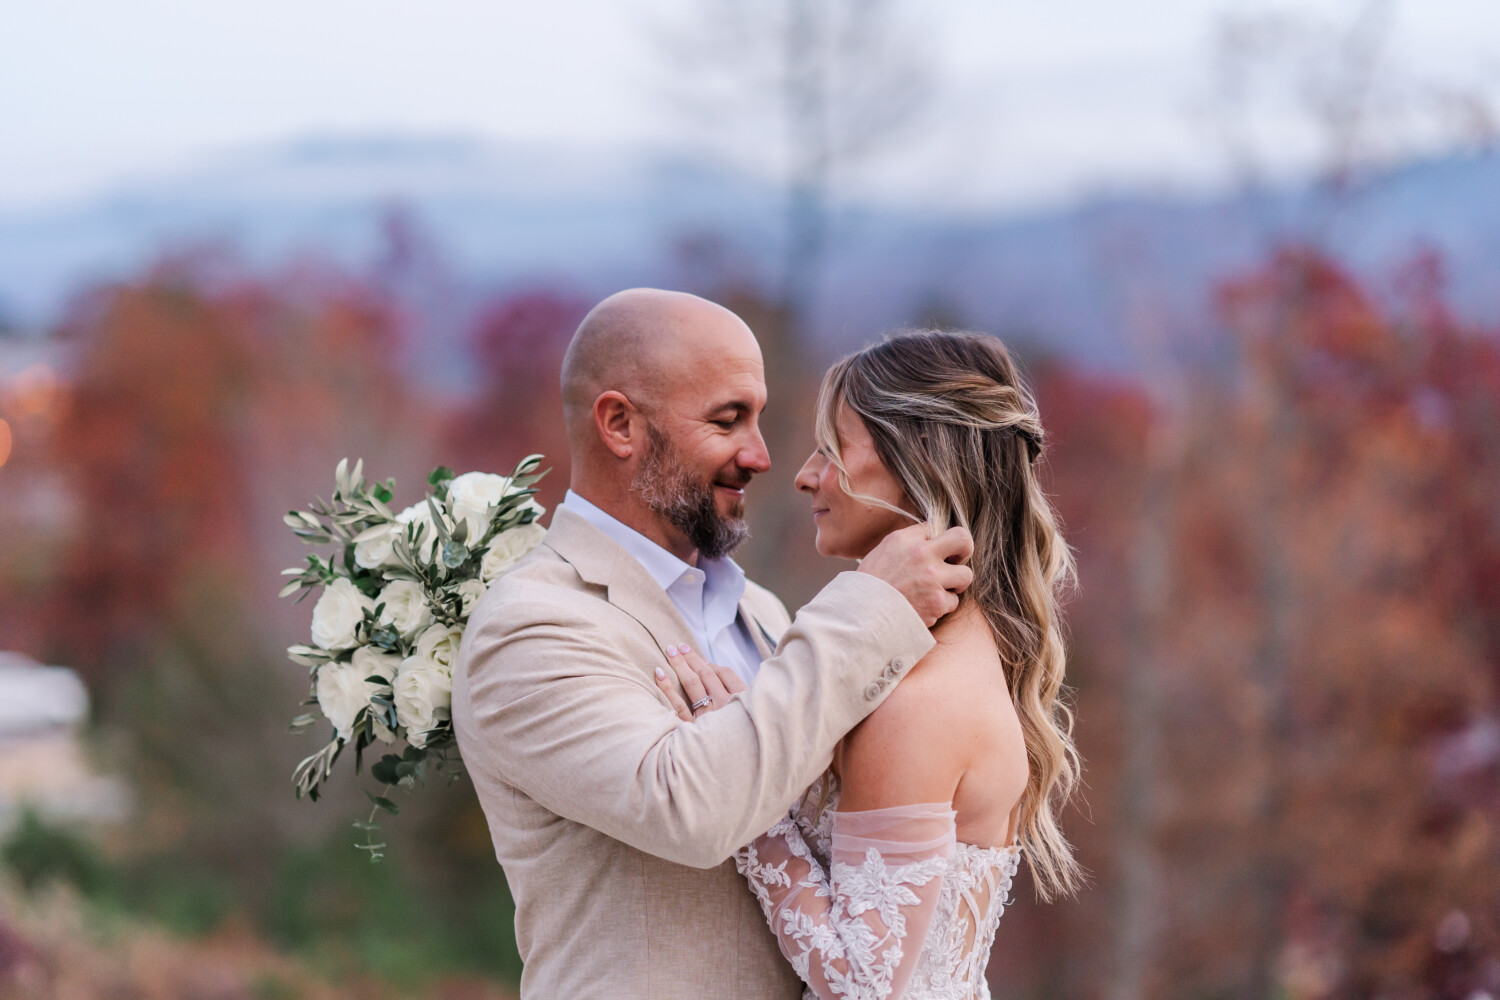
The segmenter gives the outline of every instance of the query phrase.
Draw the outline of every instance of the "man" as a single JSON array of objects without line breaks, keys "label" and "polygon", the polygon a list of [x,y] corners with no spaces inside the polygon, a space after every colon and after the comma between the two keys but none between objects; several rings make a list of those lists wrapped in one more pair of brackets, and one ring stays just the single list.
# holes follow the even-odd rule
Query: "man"
[{"label": "man", "polygon": [[[927,626],[954,607],[973,574],[963,565],[972,544],[961,528],[929,541],[920,525],[892,534],[854,571],[841,574],[791,621],[777,598],[747,580],[727,555],[745,535],[743,488],[770,463],[757,423],[766,400],[761,353],[748,327],[728,310],[693,296],[638,288],[609,297],[584,319],[565,357],[561,382],[571,454],[571,488],[542,545],[490,589],[471,614],[454,677],[453,710],[457,736],[516,902],[523,998],[636,1000],[793,999],[802,991],[729,855],[771,825],[828,765],[836,742],[880,703],[901,675],[933,645]],[[655,682],[668,648],[684,644],[755,683],[685,726]]]}]

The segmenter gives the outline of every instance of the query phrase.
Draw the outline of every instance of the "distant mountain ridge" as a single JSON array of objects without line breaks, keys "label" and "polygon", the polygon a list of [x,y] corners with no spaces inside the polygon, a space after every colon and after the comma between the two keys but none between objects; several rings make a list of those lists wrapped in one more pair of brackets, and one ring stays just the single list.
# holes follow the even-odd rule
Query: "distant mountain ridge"
[{"label": "distant mountain ridge", "polygon": [[[392,206],[399,206],[467,296],[507,287],[550,284],[592,295],[635,283],[684,284],[694,268],[690,240],[723,247],[747,280],[764,282],[776,274],[783,204],[776,186],[721,167],[659,152],[492,144],[461,138],[311,139],[257,150],[176,176],[138,184],[66,208],[0,215],[0,313],[32,327],[51,323],[71,293],[91,282],[133,274],[165,250],[208,241],[233,246],[252,267],[272,267],[302,254],[360,270],[380,259]],[[1207,324],[1207,295],[1217,280],[1257,261],[1279,240],[1315,236],[1362,273],[1382,274],[1425,246],[1445,255],[1456,306],[1476,323],[1500,327],[1500,156],[1489,152],[1414,163],[1366,179],[1339,198],[1309,186],[1290,185],[1232,198],[1119,195],[1031,213],[936,213],[890,205],[847,205],[836,216],[815,328],[830,352],[935,309],[981,328],[1019,335],[1101,367],[1134,367],[1148,342]]]}]

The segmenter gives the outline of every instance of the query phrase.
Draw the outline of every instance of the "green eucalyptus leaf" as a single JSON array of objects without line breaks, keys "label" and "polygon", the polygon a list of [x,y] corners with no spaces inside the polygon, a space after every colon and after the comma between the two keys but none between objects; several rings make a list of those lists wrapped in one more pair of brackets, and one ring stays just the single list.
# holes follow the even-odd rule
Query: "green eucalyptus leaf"
[{"label": "green eucalyptus leaf", "polygon": [[436,530],[441,541],[446,543],[451,537],[441,509],[433,496],[429,496],[426,501],[429,507],[432,517],[433,526]]},{"label": "green eucalyptus leaf", "polygon": [[396,771],[396,767],[402,760],[396,754],[386,754],[379,761],[372,764],[370,772],[375,779],[384,784],[395,784],[399,777]]},{"label": "green eucalyptus leaf", "polygon": [[450,541],[443,545],[441,560],[443,565],[449,569],[456,569],[464,564],[470,558],[470,550],[460,542]]},{"label": "green eucalyptus leaf", "polygon": [[372,805],[379,809],[386,811],[394,815],[398,815],[400,811],[399,807],[395,802],[384,796],[377,796],[368,792],[365,793],[370,800]]}]

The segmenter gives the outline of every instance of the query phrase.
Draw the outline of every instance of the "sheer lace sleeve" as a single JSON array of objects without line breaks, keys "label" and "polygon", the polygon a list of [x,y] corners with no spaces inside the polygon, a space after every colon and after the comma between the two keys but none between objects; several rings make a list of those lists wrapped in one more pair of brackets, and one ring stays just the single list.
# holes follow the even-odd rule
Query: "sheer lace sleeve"
[{"label": "sheer lace sleeve", "polygon": [[884,1000],[900,996],[914,969],[938,902],[941,885],[955,847],[955,814],[947,802],[833,814],[830,868],[826,873],[792,818],[785,819],[735,855],[739,871],[747,878],[788,961],[816,996],[825,1000]]}]

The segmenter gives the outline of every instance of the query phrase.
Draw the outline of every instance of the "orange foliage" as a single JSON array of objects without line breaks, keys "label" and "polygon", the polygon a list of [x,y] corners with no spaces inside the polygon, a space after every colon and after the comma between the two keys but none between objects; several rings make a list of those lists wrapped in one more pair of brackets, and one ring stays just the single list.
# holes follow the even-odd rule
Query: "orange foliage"
[{"label": "orange foliage", "polygon": [[562,424],[559,375],[566,346],[591,304],[577,298],[539,290],[496,301],[480,315],[473,338],[473,350],[480,374],[480,389],[474,401],[454,408],[445,431],[450,464],[459,469],[479,469],[508,473],[525,454],[538,451],[547,457],[543,467],[554,470],[538,484],[539,498],[549,509],[561,500],[568,481],[566,432]]},{"label": "orange foliage", "polygon": [[[1144,386],[1044,363],[1032,375],[1049,435],[1046,476],[1080,560],[1081,589],[1070,606],[1071,664],[1088,789],[1065,824],[1096,884],[1078,900],[1039,909],[1022,888],[998,935],[994,976],[1010,996],[1448,997],[1500,989],[1500,345],[1463,327],[1445,307],[1438,261],[1419,257],[1382,299],[1315,252],[1291,249],[1222,288],[1219,314],[1240,361],[1229,371],[1186,370],[1181,406],[1160,409]],[[41,621],[25,640],[85,667],[128,664],[130,650],[193,616],[183,592],[215,580],[248,623],[273,622],[274,570],[297,556],[277,517],[326,485],[337,457],[364,457],[373,474],[402,476],[398,501],[416,499],[414,472],[435,464],[506,471],[526,451],[544,451],[557,471],[542,482],[544,503],[555,505],[567,483],[557,378],[563,350],[588,303],[539,291],[502,299],[483,314],[474,336],[480,394],[425,406],[411,397],[395,361],[401,327],[395,307],[369,285],[312,272],[225,286],[167,268],[136,284],[107,288],[77,305],[66,327],[76,361],[44,404],[50,429],[44,440],[9,410],[17,445],[3,476],[61,477],[57,509],[69,511],[52,579],[0,551],[0,628]],[[786,482],[808,443],[804,415],[816,382],[763,316],[777,417],[775,483],[758,495],[754,568],[791,599],[840,567],[811,559],[804,510]]]},{"label": "orange foliage", "polygon": [[256,486],[279,463],[292,464],[309,442],[324,442],[354,420],[376,429],[392,424],[404,408],[404,390],[391,368],[396,325],[390,308],[362,285],[319,276],[215,286],[194,272],[194,260],[167,264],[140,283],[104,287],[77,304],[59,333],[77,360],[66,381],[66,402],[49,438],[48,465],[63,476],[75,511],[46,609],[45,654],[93,672],[138,653],[187,612],[184,591],[210,579],[226,600],[244,602],[263,587],[265,561],[259,549],[265,496]]},{"label": "orange foliage", "polygon": [[[1471,582],[1490,578],[1500,546],[1496,523],[1480,531],[1477,504],[1500,483],[1500,450],[1484,445],[1500,406],[1496,343],[1462,333],[1428,290],[1393,318],[1337,266],[1313,252],[1295,250],[1223,289],[1221,309],[1245,357],[1234,386],[1204,385],[1183,429],[1188,445],[1176,497],[1182,515],[1174,552],[1173,616],[1163,704],[1166,780],[1180,790],[1158,819],[1176,933],[1161,968],[1161,987],[1184,995],[1248,985],[1251,996],[1279,987],[1295,996],[1439,995],[1485,985],[1486,961],[1500,954],[1500,833],[1494,796],[1455,801],[1434,773],[1434,747],[1497,709],[1495,650],[1481,641],[1497,611]],[[1470,928],[1462,945],[1441,956],[1433,944],[1437,926],[1457,910]]]}]

